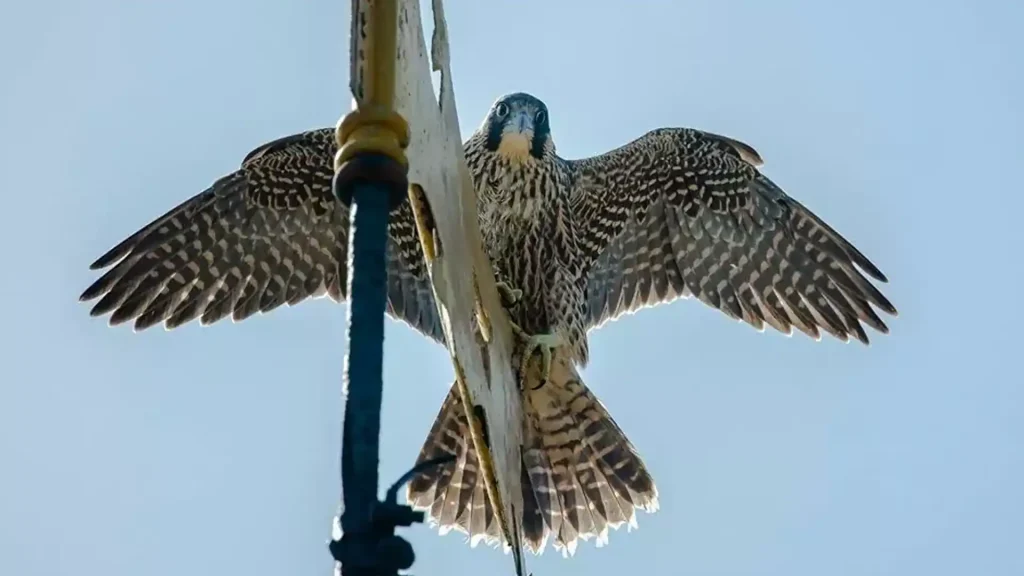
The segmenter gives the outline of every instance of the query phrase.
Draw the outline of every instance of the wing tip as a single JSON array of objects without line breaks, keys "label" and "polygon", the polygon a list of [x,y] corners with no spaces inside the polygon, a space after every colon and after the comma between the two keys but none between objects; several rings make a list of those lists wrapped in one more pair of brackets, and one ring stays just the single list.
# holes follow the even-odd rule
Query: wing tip
[{"label": "wing tip", "polygon": [[889,278],[877,266],[861,253],[847,241],[844,247],[848,254],[858,267],[873,279],[882,283],[889,283]]},{"label": "wing tip", "polygon": [[[109,314],[118,307],[106,299],[106,295],[100,301],[93,305],[89,312],[90,316],[95,318],[104,316]],[[89,299],[91,300],[99,296],[98,294]]]},{"label": "wing tip", "polygon": [[874,330],[879,333],[883,335],[890,335],[890,329],[888,325],[880,319],[878,320],[877,325],[873,326]]},{"label": "wing tip", "polygon": [[[108,327],[115,328],[119,327],[126,323],[128,319],[119,318],[112,314],[107,318],[107,323]],[[99,314],[95,314],[92,316],[97,317],[102,316],[107,314],[106,312]]]},{"label": "wing tip", "polygon": [[109,267],[112,263],[118,259],[110,251],[94,261],[89,265],[89,270],[96,271]]},{"label": "wing tip", "polygon": [[99,270],[107,268],[121,260],[134,248],[139,236],[148,229],[148,227],[140,230],[115,246],[93,261],[89,266],[89,270]]},{"label": "wing tip", "polygon": [[880,306],[880,310],[881,309],[894,318],[899,317],[899,313],[896,307],[892,303],[885,299],[883,306]]},{"label": "wing tip", "polygon": [[91,285],[80,293],[78,297],[78,302],[83,303],[93,300],[99,296],[103,292],[96,289],[95,284]]}]

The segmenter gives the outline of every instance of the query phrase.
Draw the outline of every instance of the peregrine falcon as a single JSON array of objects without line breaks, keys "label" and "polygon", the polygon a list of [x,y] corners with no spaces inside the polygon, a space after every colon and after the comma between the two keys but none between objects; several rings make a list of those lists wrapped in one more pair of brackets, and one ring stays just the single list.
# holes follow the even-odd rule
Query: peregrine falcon
[{"label": "peregrine falcon", "polygon": [[[689,128],[660,128],[603,155],[569,161],[556,155],[547,105],[529,94],[515,93],[499,98],[463,149],[477,189],[483,240],[516,330],[523,336],[522,362],[539,350],[548,376],[552,359],[583,368],[589,360],[587,334],[606,322],[648,306],[693,297],[761,331],[766,324],[788,335],[794,328],[818,340],[821,330],[845,342],[851,337],[868,344],[864,325],[884,334],[889,330],[874,309],[896,316],[896,309],[870,281],[887,282],[881,271],[841,235],[757,170],[763,161],[752,147],[730,138]],[[162,323],[168,330],[198,318],[206,325],[231,316],[235,321],[326,294],[337,302],[346,299],[348,213],[332,194],[334,127],[289,136],[260,146],[245,157],[239,169],[150,223],[99,258],[92,269],[111,268],[81,295],[82,301],[97,299],[92,315],[110,314],[110,324],[133,322],[137,331]],[[550,535],[556,547],[573,550],[578,540],[606,534],[607,528],[635,522],[635,510],[656,508],[658,494],[642,460],[598,399],[577,378],[553,377],[542,382],[525,405],[528,446],[523,446],[524,541],[539,553]],[[441,525],[490,541],[502,539],[481,485],[466,420],[453,387],[446,398],[419,458],[442,452],[457,455],[456,463],[420,475],[410,484],[409,499]],[[444,338],[410,207],[402,203],[390,213],[387,260],[387,313],[441,343]]]}]

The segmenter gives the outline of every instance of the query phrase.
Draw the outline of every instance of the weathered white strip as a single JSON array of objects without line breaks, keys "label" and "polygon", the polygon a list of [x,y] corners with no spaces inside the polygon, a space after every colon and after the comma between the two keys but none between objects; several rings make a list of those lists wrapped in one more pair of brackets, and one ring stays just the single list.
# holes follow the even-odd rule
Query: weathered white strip
[{"label": "weathered white strip", "polygon": [[[407,150],[410,184],[421,185],[432,209],[440,251],[430,266],[435,296],[457,375],[462,374],[469,406],[481,405],[486,413],[493,477],[488,477],[490,495],[501,515],[509,541],[504,549],[513,553],[517,574],[526,575],[519,522],[523,506],[520,479],[522,431],[522,400],[511,368],[512,334],[499,298],[490,264],[483,250],[477,216],[476,197],[464,156],[449,63],[449,44],[442,0],[432,0],[434,28],[429,59],[421,23],[419,0],[398,0],[399,33],[395,107],[411,125],[411,141]],[[353,95],[363,94],[365,44],[369,41],[367,27],[358,34],[358,19],[353,24],[351,86]],[[352,18],[366,18],[373,0],[354,0]],[[478,337],[472,326],[480,320],[477,310],[482,310],[488,342]],[[433,93],[431,70],[441,71],[440,103]],[[478,434],[474,434],[474,443],[480,456],[488,454]]]}]

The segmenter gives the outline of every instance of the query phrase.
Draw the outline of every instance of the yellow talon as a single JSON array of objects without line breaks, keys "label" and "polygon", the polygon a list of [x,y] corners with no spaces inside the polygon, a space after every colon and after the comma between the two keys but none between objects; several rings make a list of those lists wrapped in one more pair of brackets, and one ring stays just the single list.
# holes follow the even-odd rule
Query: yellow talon
[{"label": "yellow talon", "polygon": [[525,341],[521,359],[520,372],[521,382],[526,383],[528,363],[535,351],[540,351],[542,359],[542,366],[541,381],[534,389],[538,389],[546,383],[550,375],[552,362],[552,350],[564,344],[560,336],[554,333],[527,335],[515,322],[511,323],[514,333],[521,339]]},{"label": "yellow talon", "polygon": [[523,293],[521,289],[511,287],[508,283],[501,281],[495,283],[506,309],[514,306],[521,300]]}]

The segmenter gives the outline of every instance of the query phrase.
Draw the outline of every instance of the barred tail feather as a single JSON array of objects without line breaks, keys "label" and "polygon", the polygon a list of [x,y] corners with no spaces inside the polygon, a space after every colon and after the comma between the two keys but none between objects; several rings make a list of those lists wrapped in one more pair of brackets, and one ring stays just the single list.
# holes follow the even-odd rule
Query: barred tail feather
[{"label": "barred tail feather", "polygon": [[408,485],[408,501],[414,508],[426,511],[431,522],[439,527],[441,535],[455,529],[468,535],[474,547],[482,540],[493,546],[502,542],[501,526],[487,498],[477,455],[471,440],[469,423],[461,404],[456,385],[453,385],[445,399],[420,453],[417,463],[442,456],[454,456],[454,461],[428,469],[414,477]]},{"label": "barred tail feather", "polygon": [[[636,508],[652,512],[658,508],[657,488],[637,452],[594,394],[583,383],[569,359],[556,358],[549,381],[539,389],[524,391],[524,444],[522,455],[523,517],[520,522],[527,547],[536,554],[543,552],[549,538],[564,555],[573,555],[580,540],[595,538],[598,546],[607,543],[609,528],[636,528]],[[492,545],[503,543],[502,531],[485,493],[477,456],[470,440],[468,423],[453,385],[419,454],[419,461],[443,455],[453,455],[456,461],[420,473],[409,485],[408,500],[415,508],[425,510],[443,534],[453,529],[467,534],[473,547],[482,540]]]}]

